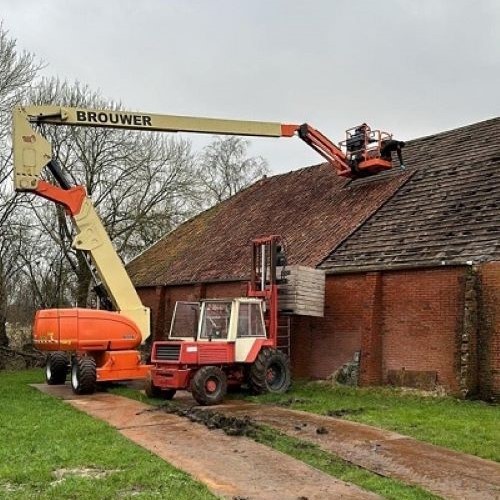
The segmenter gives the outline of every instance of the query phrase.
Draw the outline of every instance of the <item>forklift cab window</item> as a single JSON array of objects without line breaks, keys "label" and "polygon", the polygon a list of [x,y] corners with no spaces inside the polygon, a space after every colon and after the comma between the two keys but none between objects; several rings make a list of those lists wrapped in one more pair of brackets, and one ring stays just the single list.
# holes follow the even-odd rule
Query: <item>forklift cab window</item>
[{"label": "forklift cab window", "polygon": [[198,321],[200,309],[200,305],[199,302],[176,302],[170,330],[169,334],[169,338],[196,338],[198,326]]},{"label": "forklift cab window", "polygon": [[205,302],[204,316],[200,336],[201,339],[227,339],[231,314],[232,302]]},{"label": "forklift cab window", "polygon": [[239,306],[238,328],[237,337],[265,337],[265,332],[264,328],[261,308],[259,304],[249,304],[242,303]]}]

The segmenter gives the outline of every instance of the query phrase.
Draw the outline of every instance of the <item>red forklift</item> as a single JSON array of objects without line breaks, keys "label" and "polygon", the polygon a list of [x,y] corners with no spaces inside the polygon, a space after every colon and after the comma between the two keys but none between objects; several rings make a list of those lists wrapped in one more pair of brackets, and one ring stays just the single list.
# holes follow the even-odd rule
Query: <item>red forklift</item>
[{"label": "red forklift", "polygon": [[252,259],[251,276],[245,297],[226,299],[207,299],[196,302],[177,302],[175,308],[167,341],[154,341],[151,358],[152,364],[151,373],[146,384],[147,396],[172,399],[178,390],[189,390],[200,405],[215,405],[222,401],[229,387],[247,385],[253,392],[259,394],[267,392],[280,393],[286,392],[292,383],[288,356],[278,348],[278,285],[286,279],[286,260],[283,241],[280,236],[275,235],[251,240]]}]

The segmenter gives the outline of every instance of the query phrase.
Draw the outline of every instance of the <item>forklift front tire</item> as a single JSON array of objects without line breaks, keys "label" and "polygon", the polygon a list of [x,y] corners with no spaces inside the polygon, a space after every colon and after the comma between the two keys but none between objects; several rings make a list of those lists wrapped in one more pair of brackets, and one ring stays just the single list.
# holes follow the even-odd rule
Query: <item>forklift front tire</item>
[{"label": "forklift front tire", "polygon": [[163,389],[155,385],[154,384],[151,375],[146,378],[144,388],[146,395],[150,398],[160,398],[168,400],[172,400],[176,393],[176,389]]},{"label": "forklift front tire", "polygon": [[191,391],[194,398],[199,404],[205,406],[216,405],[222,402],[227,392],[227,378],[224,372],[221,368],[214,366],[203,366],[195,373],[191,382]]}]

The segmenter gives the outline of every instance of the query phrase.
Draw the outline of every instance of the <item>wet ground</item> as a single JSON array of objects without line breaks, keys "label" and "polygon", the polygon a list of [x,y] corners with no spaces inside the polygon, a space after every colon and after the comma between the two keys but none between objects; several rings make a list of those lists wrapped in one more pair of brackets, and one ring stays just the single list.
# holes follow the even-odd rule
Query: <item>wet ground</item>
[{"label": "wet ground", "polygon": [[314,443],[324,450],[335,454],[352,463],[381,475],[399,479],[408,484],[417,485],[445,498],[456,499],[500,499],[500,464],[419,441],[397,433],[361,424],[327,416],[321,416],[277,406],[253,404],[241,401],[230,401],[225,404],[209,409],[227,417],[244,419],[255,424],[263,424],[302,440]]},{"label": "wet ground", "polygon": [[314,443],[324,450],[375,473],[419,486],[444,498],[455,499],[500,499],[500,464],[419,441],[397,433],[329,416],[316,415],[279,406],[254,404],[242,401],[229,401],[223,405],[211,407],[196,407],[189,393],[179,393],[172,403],[168,402],[162,407],[152,407],[105,393],[79,398],[72,394],[70,388],[39,385],[39,389],[65,399],[75,406],[114,425],[125,435],[206,483],[215,493],[231,497],[260,498],[369,498],[371,494],[323,474],[292,458],[247,439],[254,436],[259,425],[265,425],[304,441]]},{"label": "wet ground", "polygon": [[225,498],[253,500],[258,499],[308,500],[319,499],[374,499],[378,497],[357,487],[334,478],[288,456],[260,444],[245,436],[252,432],[255,424],[244,417],[223,416],[219,411],[179,408],[167,412],[130,399],[107,393],[98,393],[91,396],[74,396],[69,386],[49,386],[42,384],[34,386],[39,390],[64,400],[78,409],[107,422],[128,438],[205,483],[212,492]]}]

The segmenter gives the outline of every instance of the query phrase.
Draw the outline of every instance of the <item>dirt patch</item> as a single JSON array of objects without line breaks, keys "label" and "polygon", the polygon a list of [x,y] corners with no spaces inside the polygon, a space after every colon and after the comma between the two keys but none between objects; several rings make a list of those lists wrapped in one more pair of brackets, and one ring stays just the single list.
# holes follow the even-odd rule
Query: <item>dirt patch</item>
[{"label": "dirt patch", "polygon": [[160,407],[162,411],[184,417],[188,419],[192,422],[203,424],[210,430],[219,429],[229,436],[244,436],[253,438],[256,437],[259,427],[250,417],[245,415],[240,417],[227,416],[221,413],[212,410],[204,409],[197,407],[182,408],[171,405],[165,405]]},{"label": "dirt patch", "polygon": [[6,493],[13,493],[15,492],[23,489],[23,486],[10,483],[5,483],[0,485],[0,491],[4,491]]},{"label": "dirt patch", "polygon": [[130,489],[122,490],[121,490],[119,494],[119,498],[128,498],[137,496],[142,495],[144,495],[145,491],[141,488],[137,487],[131,487]]},{"label": "dirt patch", "polygon": [[54,486],[63,482],[69,477],[74,477],[96,479],[101,479],[113,473],[119,472],[119,470],[106,470],[90,468],[74,468],[70,469],[66,468],[60,468],[62,469],[57,469],[52,473],[56,479],[50,484]]}]

